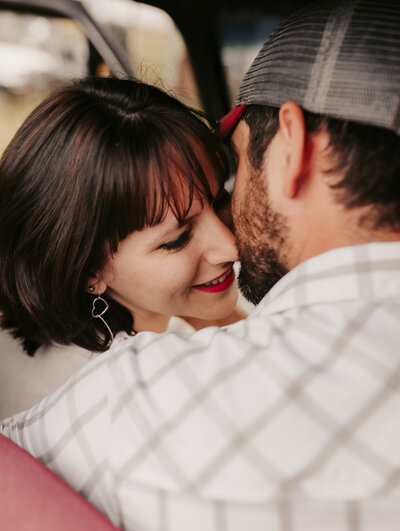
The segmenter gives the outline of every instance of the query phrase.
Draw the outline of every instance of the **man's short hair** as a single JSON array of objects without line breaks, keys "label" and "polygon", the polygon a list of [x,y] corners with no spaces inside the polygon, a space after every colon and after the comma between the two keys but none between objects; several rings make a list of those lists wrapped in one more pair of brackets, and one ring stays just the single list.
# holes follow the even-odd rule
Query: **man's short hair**
[{"label": "man's short hair", "polygon": [[[366,218],[360,220],[365,227],[376,229],[385,226],[400,231],[400,137],[393,132],[382,128],[330,118],[303,110],[307,134],[324,130],[329,134],[330,140],[329,144],[331,165],[326,171],[327,178],[334,172],[339,172],[340,178],[330,182],[332,190],[337,191],[337,200],[348,208],[366,206],[372,206]],[[279,109],[269,106],[249,105],[244,112],[244,119],[250,128],[250,138],[248,150],[249,161],[255,170],[260,170],[268,146],[279,127]]]}]

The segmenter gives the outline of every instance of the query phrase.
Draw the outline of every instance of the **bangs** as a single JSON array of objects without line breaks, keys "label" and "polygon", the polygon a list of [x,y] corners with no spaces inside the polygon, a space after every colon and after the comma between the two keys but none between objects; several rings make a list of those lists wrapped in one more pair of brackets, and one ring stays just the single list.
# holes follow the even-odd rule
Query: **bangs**
[{"label": "bangs", "polygon": [[[112,221],[108,226],[108,243],[111,254],[115,254],[119,243],[133,232],[157,225],[162,222],[170,209],[180,225],[185,220],[195,198],[202,204],[211,203],[214,199],[209,182],[210,176],[206,175],[203,161],[207,160],[214,169],[219,184],[223,185],[229,175],[228,165],[223,149],[206,125],[194,116],[182,123],[182,117],[178,115],[177,120],[166,124],[164,120],[159,123],[145,123],[145,131],[132,137],[131,131],[122,132],[125,138],[130,138],[129,142],[119,142],[109,170],[113,176],[115,207]],[[116,175],[116,168],[120,168],[120,173]]]},{"label": "bangs", "polygon": [[199,200],[203,207],[204,201],[212,203],[213,197],[208,179],[199,160],[199,153],[194,154],[193,143],[186,140],[178,146],[169,141],[154,155],[150,164],[149,175],[144,185],[143,194],[146,198],[146,206],[142,228],[154,226],[162,222],[170,209],[179,223],[183,222],[187,215],[195,197]]}]

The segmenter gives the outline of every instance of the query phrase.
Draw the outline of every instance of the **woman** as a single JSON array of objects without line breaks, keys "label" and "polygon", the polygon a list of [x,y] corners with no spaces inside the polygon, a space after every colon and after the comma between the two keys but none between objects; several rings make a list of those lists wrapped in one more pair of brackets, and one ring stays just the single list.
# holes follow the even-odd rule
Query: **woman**
[{"label": "woman", "polygon": [[[51,95],[32,112],[6,149],[0,165],[0,289],[1,326],[20,338],[27,353],[33,355],[38,348],[43,365],[50,363],[55,351],[62,360],[62,379],[51,376],[49,384],[44,385],[40,365],[35,360],[22,370],[38,388],[35,396],[20,404],[22,409],[49,392],[88,359],[91,353],[105,351],[118,333],[132,334],[145,330],[161,332],[167,329],[171,316],[183,316],[198,327],[204,326],[204,320],[224,324],[237,320],[241,315],[235,311],[237,295],[232,266],[237,257],[233,235],[217,215],[226,197],[223,186],[227,173],[226,161],[220,146],[201,116],[158,89],[135,81],[97,78],[82,80]],[[11,403],[10,408],[0,413],[0,418],[15,412]],[[59,347],[72,344],[82,348],[78,351]],[[10,401],[9,392],[1,402]]]}]

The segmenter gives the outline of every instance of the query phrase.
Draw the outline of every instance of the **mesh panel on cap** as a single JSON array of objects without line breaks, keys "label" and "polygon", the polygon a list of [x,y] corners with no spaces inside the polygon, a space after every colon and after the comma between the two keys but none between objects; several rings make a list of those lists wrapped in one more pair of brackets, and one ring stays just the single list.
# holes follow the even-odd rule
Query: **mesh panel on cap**
[{"label": "mesh panel on cap", "polygon": [[336,118],[360,122],[391,129],[400,134],[400,0],[361,0],[357,1],[328,2],[303,8],[280,25],[266,41],[244,78],[238,94],[236,104],[261,104],[279,107],[284,101],[294,101],[307,110]]}]

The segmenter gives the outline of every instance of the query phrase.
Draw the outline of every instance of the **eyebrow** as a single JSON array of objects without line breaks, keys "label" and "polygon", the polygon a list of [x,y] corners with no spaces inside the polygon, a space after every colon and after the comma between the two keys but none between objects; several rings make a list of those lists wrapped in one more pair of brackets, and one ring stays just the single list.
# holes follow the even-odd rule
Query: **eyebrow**
[{"label": "eyebrow", "polygon": [[187,224],[191,221],[200,214],[198,213],[197,213],[190,216],[186,217],[178,223],[178,228],[181,228]]},{"label": "eyebrow", "polygon": [[197,213],[190,216],[185,217],[185,218],[172,227],[167,228],[167,229],[155,237],[151,244],[153,247],[158,245],[166,238],[172,233],[180,229],[191,221],[199,215],[199,213]]}]

